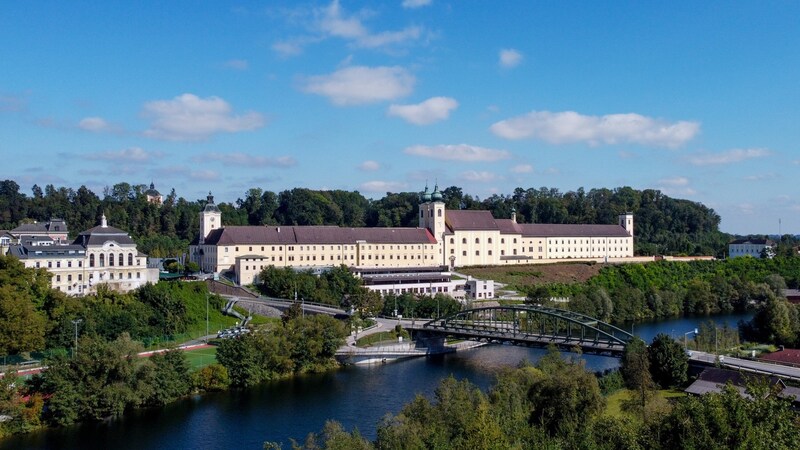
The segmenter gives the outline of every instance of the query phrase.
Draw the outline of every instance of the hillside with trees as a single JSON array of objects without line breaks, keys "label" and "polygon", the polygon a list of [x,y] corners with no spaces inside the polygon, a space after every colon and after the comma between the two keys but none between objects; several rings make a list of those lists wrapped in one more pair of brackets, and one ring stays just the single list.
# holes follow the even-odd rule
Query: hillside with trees
[{"label": "hillside with trees", "polygon": [[[711,209],[697,202],[670,198],[656,189],[636,190],[629,187],[586,189],[564,192],[554,188],[517,188],[509,195],[493,195],[483,200],[466,193],[459,187],[451,186],[442,191],[447,208],[489,210],[497,218],[510,218],[514,210],[518,221],[526,223],[614,224],[621,213],[632,212],[635,218],[636,255],[674,254],[723,256],[731,236],[719,231],[720,217]],[[148,186],[119,183],[107,188],[99,195],[82,186],[76,190],[71,188],[33,185],[29,196],[12,180],[0,181],[0,229],[11,229],[25,222],[46,221],[54,217],[65,219],[72,235],[96,225],[104,212],[113,225],[130,232],[143,251],[153,256],[171,256],[184,251],[199,229],[198,215],[206,199],[189,200],[178,196],[174,190],[164,196],[162,207],[147,202],[145,192]],[[388,193],[380,199],[368,199],[357,191],[292,189],[277,193],[252,187],[233,203],[219,203],[224,225],[334,225],[346,227],[362,227],[417,226],[418,192]]]}]

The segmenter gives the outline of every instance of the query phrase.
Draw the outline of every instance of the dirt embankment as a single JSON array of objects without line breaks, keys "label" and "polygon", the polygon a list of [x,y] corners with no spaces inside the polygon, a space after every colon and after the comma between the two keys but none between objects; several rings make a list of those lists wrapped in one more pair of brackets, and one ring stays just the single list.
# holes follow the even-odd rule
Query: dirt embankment
[{"label": "dirt embankment", "polygon": [[571,263],[523,265],[518,266],[462,268],[457,271],[481,279],[491,279],[502,283],[519,286],[526,286],[551,283],[582,283],[599,273],[603,264]]}]

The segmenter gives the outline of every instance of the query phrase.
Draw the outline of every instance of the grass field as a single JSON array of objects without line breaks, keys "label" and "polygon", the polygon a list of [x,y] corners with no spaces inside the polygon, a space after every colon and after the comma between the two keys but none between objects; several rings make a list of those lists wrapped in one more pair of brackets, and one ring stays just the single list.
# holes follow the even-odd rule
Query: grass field
[{"label": "grass field", "polygon": [[481,279],[491,279],[515,287],[531,286],[540,284],[555,283],[581,283],[596,275],[601,270],[602,264],[578,263],[557,263],[553,264],[541,264],[525,265],[458,268],[460,272]]},{"label": "grass field", "polygon": [[[624,414],[621,407],[623,401],[629,400],[633,392],[627,389],[622,389],[606,397],[607,401],[606,414],[615,417],[620,417]],[[686,396],[686,395],[683,391],[671,390],[658,390],[656,392],[659,397],[669,400],[670,399]]]},{"label": "grass field", "polygon": [[202,348],[186,351],[185,354],[191,366],[191,370],[197,370],[216,362],[216,347],[210,347],[208,348]]}]

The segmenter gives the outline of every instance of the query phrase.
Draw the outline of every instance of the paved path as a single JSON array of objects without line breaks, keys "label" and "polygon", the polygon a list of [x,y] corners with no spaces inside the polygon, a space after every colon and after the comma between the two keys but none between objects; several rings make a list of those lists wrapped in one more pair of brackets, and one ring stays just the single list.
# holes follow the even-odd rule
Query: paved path
[{"label": "paved path", "polygon": [[[720,362],[722,366],[730,368],[759,373],[768,374],[800,381],[800,368],[781,365],[777,364],[738,358],[728,356],[724,356]],[[715,363],[718,357],[714,354],[697,351],[691,351],[690,360],[711,364]]]}]

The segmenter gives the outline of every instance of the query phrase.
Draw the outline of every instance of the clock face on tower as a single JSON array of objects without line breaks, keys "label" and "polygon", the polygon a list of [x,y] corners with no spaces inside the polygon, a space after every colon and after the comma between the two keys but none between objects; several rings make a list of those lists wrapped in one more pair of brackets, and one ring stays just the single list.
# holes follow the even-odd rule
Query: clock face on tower
[{"label": "clock face on tower", "polygon": [[213,217],[209,219],[211,220],[209,221],[214,222],[215,220],[215,218]]}]

